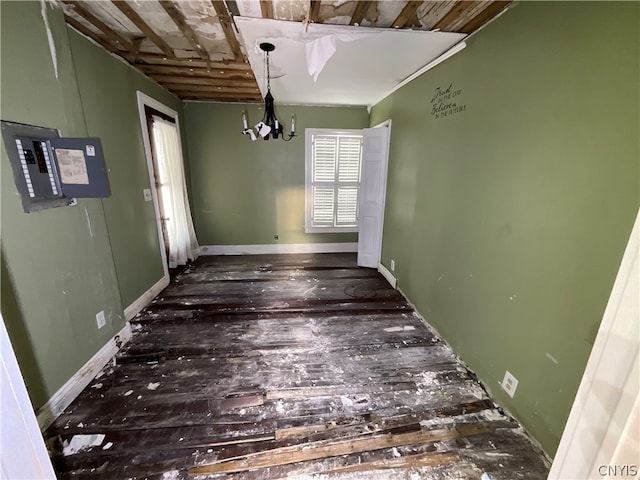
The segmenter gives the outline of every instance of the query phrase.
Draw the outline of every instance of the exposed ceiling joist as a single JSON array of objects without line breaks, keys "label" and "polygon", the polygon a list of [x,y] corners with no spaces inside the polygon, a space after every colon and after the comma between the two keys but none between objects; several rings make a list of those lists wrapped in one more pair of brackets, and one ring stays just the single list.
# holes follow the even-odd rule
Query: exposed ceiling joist
[{"label": "exposed ceiling joist", "polygon": [[173,75],[157,74],[153,74],[150,76],[162,84],[166,83],[187,84],[196,85],[225,86],[244,87],[252,87],[256,85],[255,81],[253,77],[245,80],[241,79],[236,79],[232,80],[211,78],[195,77],[189,77]]},{"label": "exposed ceiling joist", "polygon": [[202,45],[196,34],[187,21],[184,15],[177,7],[173,1],[169,0],[159,0],[159,2],[194,49],[202,59],[209,61],[210,59],[209,55]]},{"label": "exposed ceiling joist", "polygon": [[168,83],[163,85],[173,91],[197,91],[201,93],[213,92],[214,93],[224,93],[228,94],[235,93],[239,95],[248,95],[246,96],[255,95],[260,96],[260,92],[258,88],[243,87],[239,87],[200,85],[173,83]]},{"label": "exposed ceiling joist", "polygon": [[132,41],[133,47],[132,53],[136,58],[140,51],[140,49],[144,40],[144,37],[140,37],[135,39]]},{"label": "exposed ceiling joist", "polygon": [[[247,57],[253,55],[254,45],[266,38],[278,38],[278,62],[274,65],[284,78],[293,78],[301,71],[305,76],[293,83],[297,95],[300,85],[308,80],[305,69],[299,70],[305,60],[286,41],[294,39],[301,23],[316,23],[316,30],[322,27],[336,28],[363,24],[374,29],[409,29],[427,31],[435,29],[456,34],[461,38],[476,31],[509,6],[510,1],[450,0],[339,0],[56,0],[63,8],[67,24],[111,52],[122,57],[139,70],[183,98],[222,101],[260,101],[254,67],[262,80],[261,62],[252,58],[250,66]],[[362,91],[372,89],[386,78],[383,73],[377,74],[373,66],[366,79],[356,81],[358,92],[348,91],[353,85],[354,72],[349,73],[347,68],[331,69],[330,65],[322,72],[337,82],[339,93],[322,102],[346,104],[363,100]],[[400,49],[406,52],[405,59],[400,62],[389,56],[381,65],[390,71],[399,72],[409,63],[417,68],[425,64],[414,65],[434,43],[415,51],[397,37],[390,42],[372,47],[383,54],[390,49]],[[281,22],[282,27],[260,38],[249,38],[244,31],[241,37],[238,28],[248,19],[268,19],[270,23]],[[316,86],[312,97],[294,96],[289,102],[312,103],[318,101],[318,87],[330,91],[325,84]],[[344,34],[366,32],[364,28],[352,28]],[[366,41],[375,43],[373,36]]]},{"label": "exposed ceiling joist", "polygon": [[244,98],[250,98],[258,102],[261,102],[262,98],[259,92],[253,92],[239,93],[235,91],[227,91],[217,90],[213,91],[207,90],[202,90],[197,86],[192,86],[191,89],[175,89],[174,91],[182,96],[183,95],[192,97],[195,96],[214,96],[220,98],[234,99],[239,97]]},{"label": "exposed ceiling joist", "polygon": [[244,61],[244,57],[242,53],[241,48],[233,27],[233,21],[223,0],[210,0],[216,12],[226,38],[227,42],[229,45],[236,61]]},{"label": "exposed ceiling joist", "polygon": [[112,0],[114,5],[131,20],[134,25],[138,28],[169,58],[175,58],[175,54],[169,45],[151,28],[125,0]]},{"label": "exposed ceiling joist", "polygon": [[463,15],[468,11],[474,8],[477,4],[485,3],[481,1],[470,1],[464,0],[458,2],[449,10],[445,16],[440,19],[434,27],[434,30],[446,31],[459,17]]},{"label": "exposed ceiling joist", "polygon": [[309,13],[309,21],[311,22],[320,23],[319,13],[320,13],[321,0],[310,0]]},{"label": "exposed ceiling joist", "polygon": [[175,93],[185,100],[202,101],[229,103],[261,103],[261,97],[252,95],[242,96],[234,95],[234,94],[210,92],[188,91],[180,91]]},{"label": "exposed ceiling joist", "polygon": [[[183,67],[187,68],[196,67],[201,67],[213,69],[218,69],[230,71],[244,71],[251,72],[250,64],[237,62],[208,62],[199,58],[179,58],[171,59],[162,55],[147,53],[140,53],[135,60],[150,65],[161,65]],[[134,62],[133,56],[125,54],[124,56],[129,62]]]},{"label": "exposed ceiling joist", "polygon": [[187,77],[202,77],[219,79],[240,80],[252,79],[253,75],[250,70],[244,71],[229,71],[211,68],[210,69],[193,66],[189,68],[170,66],[146,65],[137,65],[138,68],[145,73],[150,74],[180,75]]},{"label": "exposed ceiling joist", "polygon": [[274,18],[273,13],[273,5],[272,0],[260,0],[260,4],[262,15],[262,17],[268,19],[272,19]]},{"label": "exposed ceiling joist", "polygon": [[349,25],[359,25],[365,17],[372,5],[376,3],[375,1],[356,1],[356,6],[351,18]]},{"label": "exposed ceiling joist", "polygon": [[511,1],[494,1],[462,27],[458,30],[462,33],[470,34],[478,29],[501,12],[511,4]]},{"label": "exposed ceiling joist", "polygon": [[69,6],[79,15],[103,32],[104,35],[119,48],[130,52],[134,50],[134,47],[132,43],[110,27],[104,22],[89,11],[79,2],[75,2],[67,0],[64,0],[63,3]]},{"label": "exposed ceiling joist", "polygon": [[411,27],[419,25],[419,20],[417,16],[417,8],[424,2],[421,0],[416,1],[409,1],[404,7],[398,16],[394,21],[391,26],[393,28],[400,28]]},{"label": "exposed ceiling joist", "polygon": [[116,45],[107,39],[103,38],[99,35],[88,28],[80,22],[74,18],[70,16],[65,14],[65,19],[66,23],[84,35],[90,38],[104,48],[109,51],[119,51]]},{"label": "exposed ceiling joist", "polygon": [[255,97],[240,97],[231,95],[227,96],[226,94],[218,96],[214,94],[199,94],[184,94],[179,97],[186,101],[195,101],[208,102],[229,103],[254,104],[262,103],[262,99]]}]

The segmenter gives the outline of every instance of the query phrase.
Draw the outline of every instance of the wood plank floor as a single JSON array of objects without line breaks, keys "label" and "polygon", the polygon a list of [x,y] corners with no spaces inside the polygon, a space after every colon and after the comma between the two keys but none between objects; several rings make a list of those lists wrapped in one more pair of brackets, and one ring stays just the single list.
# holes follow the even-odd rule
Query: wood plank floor
[{"label": "wood plank floor", "polygon": [[179,275],[132,323],[134,337],[45,433],[60,479],[276,479],[280,478],[365,479],[479,479],[485,480],[546,479],[549,464],[517,423],[499,410],[474,376],[457,359],[450,349],[422,322],[402,296],[374,270],[357,268],[353,254],[202,257],[187,272]]}]

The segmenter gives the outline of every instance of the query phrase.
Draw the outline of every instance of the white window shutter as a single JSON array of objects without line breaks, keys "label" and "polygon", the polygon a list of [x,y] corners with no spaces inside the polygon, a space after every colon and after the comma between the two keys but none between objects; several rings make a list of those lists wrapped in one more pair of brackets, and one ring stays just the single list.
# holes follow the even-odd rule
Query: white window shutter
[{"label": "white window shutter", "polygon": [[336,225],[357,225],[358,201],[358,195],[360,176],[361,158],[362,142],[361,137],[339,137],[338,154],[338,188],[336,212]]},{"label": "white window shutter", "polygon": [[358,183],[360,179],[361,149],[361,137],[339,137],[338,160],[338,182]]},{"label": "white window shutter", "polygon": [[321,186],[313,186],[313,221],[314,225],[333,225],[334,219],[334,196],[335,192],[333,186],[329,186],[325,187]]},{"label": "white window shutter", "polygon": [[316,228],[320,231],[336,231],[357,228],[358,220],[358,197],[360,184],[362,149],[362,136],[357,132],[349,133],[341,131],[319,130],[311,134],[307,131],[307,161],[308,169],[307,186],[308,190],[307,227]]},{"label": "white window shutter", "polygon": [[314,149],[313,182],[335,182],[335,178],[337,154],[337,140],[335,137],[321,136],[316,136],[314,142]]},{"label": "white window shutter", "polygon": [[358,186],[351,186],[349,187],[338,187],[337,209],[336,216],[336,225],[353,225],[357,223],[358,199]]}]

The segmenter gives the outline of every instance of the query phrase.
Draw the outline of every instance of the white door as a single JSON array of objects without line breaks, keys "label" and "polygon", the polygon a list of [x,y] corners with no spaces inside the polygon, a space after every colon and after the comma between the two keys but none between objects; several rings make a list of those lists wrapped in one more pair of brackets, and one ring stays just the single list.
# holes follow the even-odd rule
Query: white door
[{"label": "white door", "polygon": [[373,128],[364,129],[363,134],[362,170],[359,197],[358,230],[358,253],[357,262],[358,266],[377,268],[380,260],[382,243],[383,222],[386,191],[386,185],[391,121],[389,120]]},{"label": "white door", "polygon": [[18,480],[52,479],[56,478],[25,386],[1,313],[0,315],[0,410],[1,414],[0,429],[0,478]]}]

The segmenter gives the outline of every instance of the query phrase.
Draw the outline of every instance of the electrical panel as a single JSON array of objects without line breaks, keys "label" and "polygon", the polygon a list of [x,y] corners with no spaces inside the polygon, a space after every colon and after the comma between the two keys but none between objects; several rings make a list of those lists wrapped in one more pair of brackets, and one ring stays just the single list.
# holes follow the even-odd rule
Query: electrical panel
[{"label": "electrical panel", "polygon": [[61,138],[56,130],[1,120],[2,134],[6,150],[13,170],[15,183],[20,194],[25,212],[29,212],[72,204],[74,198],[99,198],[111,196],[100,140],[96,138]]}]

